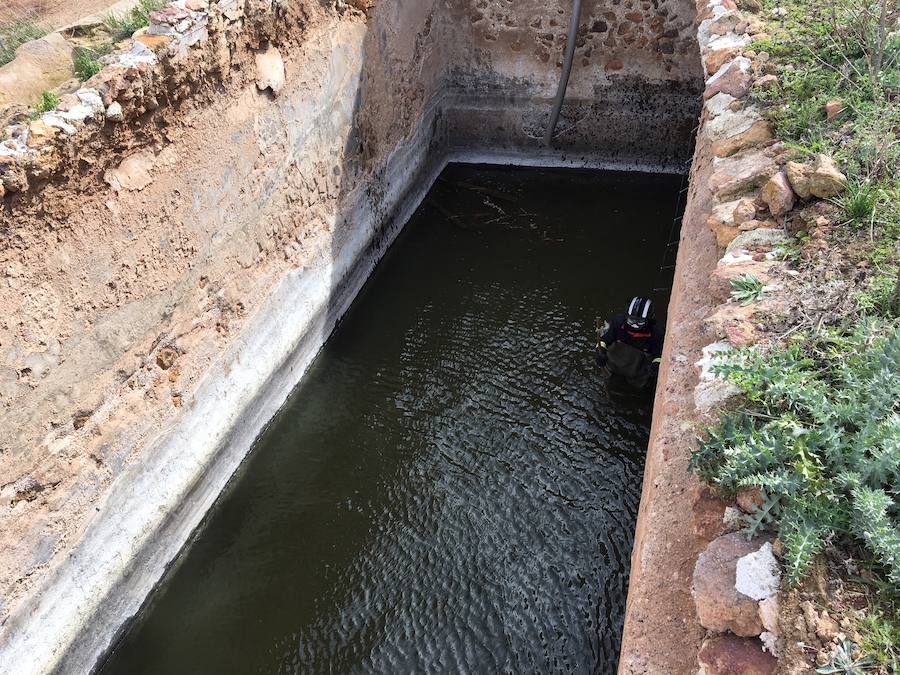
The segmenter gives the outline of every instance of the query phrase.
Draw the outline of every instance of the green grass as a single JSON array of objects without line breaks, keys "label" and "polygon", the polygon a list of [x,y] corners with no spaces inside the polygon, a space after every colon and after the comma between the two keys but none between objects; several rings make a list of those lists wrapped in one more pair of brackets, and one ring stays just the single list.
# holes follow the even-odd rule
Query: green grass
[{"label": "green grass", "polygon": [[78,48],[75,53],[74,64],[74,68],[76,75],[82,82],[86,81],[95,75],[102,69],[102,65],[98,59],[103,55],[101,51],[87,48]]},{"label": "green grass", "polygon": [[[780,20],[769,19],[766,39],[756,41],[752,46],[757,52],[766,51],[778,69],[780,87],[775,90],[755,93],[778,137],[791,147],[806,153],[822,152],[835,158],[850,179],[851,187],[839,202],[845,211],[845,224],[868,232],[872,252],[881,247],[895,248],[900,242],[900,206],[896,197],[900,192],[900,35],[897,31],[897,15],[888,16],[885,34],[890,36],[880,45],[877,13],[878,1],[844,0],[764,0],[764,15],[768,17],[776,6],[787,10],[787,16]],[[835,119],[827,121],[823,105],[833,99],[841,100],[846,110]],[[881,56],[881,69],[869,65],[878,63],[877,55]]]},{"label": "green grass", "polygon": [[890,672],[900,673],[900,606],[894,603],[880,603],[876,600],[857,622],[857,629],[862,639],[859,647],[864,653],[872,656],[877,664]]},{"label": "green grass", "polygon": [[844,210],[848,222],[858,227],[869,227],[875,217],[876,207],[879,200],[878,187],[866,182],[856,182],[850,184],[840,200],[840,204]]},{"label": "green grass", "polygon": [[129,11],[121,15],[109,14],[105,16],[103,22],[116,42],[127,38],[140,29],[149,26],[150,20],[150,14],[163,8],[167,0],[140,0],[139,4]]},{"label": "green grass", "polygon": [[0,66],[7,64],[15,58],[16,49],[26,42],[40,38],[50,31],[27,19],[0,24]]}]

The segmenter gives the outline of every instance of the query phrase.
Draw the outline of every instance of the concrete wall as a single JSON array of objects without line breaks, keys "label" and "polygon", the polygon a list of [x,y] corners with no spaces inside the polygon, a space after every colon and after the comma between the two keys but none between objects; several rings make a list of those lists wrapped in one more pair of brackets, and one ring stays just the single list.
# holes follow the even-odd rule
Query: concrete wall
[{"label": "concrete wall", "polygon": [[[6,188],[0,222],[0,309],[0,397],[5,411],[0,433],[0,532],[0,673],[86,672],[135,612],[245,455],[258,432],[286,397],[393,237],[448,159],[497,159],[579,165],[677,166],[687,158],[689,132],[696,119],[698,60],[689,46],[690,3],[680,0],[636,5],[588,2],[569,103],[556,150],[539,147],[565,40],[568,2],[421,1],[384,0],[364,15],[313,1],[271,7],[267,0],[219,0],[210,7],[204,38],[189,51],[175,50],[155,64],[101,74],[94,82],[108,112],[123,103],[126,122],[98,119],[68,138],[29,126],[27,161],[0,150],[0,175]],[[286,83],[277,95],[257,88],[257,53],[275,46],[284,58]],[[159,54],[165,44],[149,35],[142,40]]]}]

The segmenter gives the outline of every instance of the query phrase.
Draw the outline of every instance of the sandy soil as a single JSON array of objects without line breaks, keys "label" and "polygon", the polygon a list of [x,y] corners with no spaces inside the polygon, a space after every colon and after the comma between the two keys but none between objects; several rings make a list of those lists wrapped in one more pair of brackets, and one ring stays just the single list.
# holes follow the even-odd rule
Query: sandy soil
[{"label": "sandy soil", "polygon": [[0,25],[20,20],[28,20],[48,30],[54,30],[75,22],[79,19],[102,11],[115,4],[116,0],[79,0],[75,2],[67,2],[63,0],[8,0],[0,10]]}]

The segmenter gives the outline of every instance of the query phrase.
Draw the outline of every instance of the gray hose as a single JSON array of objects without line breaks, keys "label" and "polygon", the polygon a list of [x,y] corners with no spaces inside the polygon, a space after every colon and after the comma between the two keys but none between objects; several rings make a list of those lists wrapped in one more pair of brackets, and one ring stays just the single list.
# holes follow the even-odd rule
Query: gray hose
[{"label": "gray hose", "polygon": [[565,95],[573,63],[576,44],[577,32],[581,14],[582,0],[573,0],[573,9],[570,21],[564,62],[553,109],[544,139],[546,146],[551,144]]}]

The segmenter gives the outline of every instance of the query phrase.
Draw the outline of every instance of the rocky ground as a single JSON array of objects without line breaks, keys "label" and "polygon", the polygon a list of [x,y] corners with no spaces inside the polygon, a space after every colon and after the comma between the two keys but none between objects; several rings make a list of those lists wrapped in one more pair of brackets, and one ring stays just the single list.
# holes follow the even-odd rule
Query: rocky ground
[{"label": "rocky ground", "polygon": [[[713,375],[710,367],[717,352],[751,346],[768,349],[783,343],[791,335],[860,320],[860,296],[871,283],[873,262],[866,255],[876,247],[873,235],[846,228],[845,194],[851,181],[829,153],[804,151],[777,138],[767,105],[778,105],[783,64],[752,46],[769,41],[770,20],[785,16],[786,9],[764,13],[758,2],[744,2],[742,11],[730,0],[715,0],[700,11],[699,37],[707,74],[706,111],[700,142],[710,142],[715,156],[710,184],[714,196],[708,222],[723,255],[711,275],[710,292],[719,304],[705,319],[706,334],[715,341],[704,349],[694,401],[702,423],[715,421],[719,410],[739,406],[738,388]],[[699,653],[700,669],[706,675],[740,673],[806,673],[863,657],[862,644],[883,653],[880,665],[873,660],[864,669],[888,673],[892,637],[887,636],[875,647],[864,623],[879,612],[871,574],[856,565],[854,551],[828,544],[813,571],[802,583],[792,588],[782,577],[783,543],[770,532],[748,540],[744,533],[748,521],[765,506],[759,488],[749,488],[725,498],[714,487],[698,485],[693,506],[695,538],[706,543],[693,571],[693,595],[700,624],[709,631]],[[830,121],[839,101],[831,101],[818,113]],[[748,284],[756,286],[745,297],[739,294]],[[830,670],[826,672],[863,672],[859,670]]]}]

